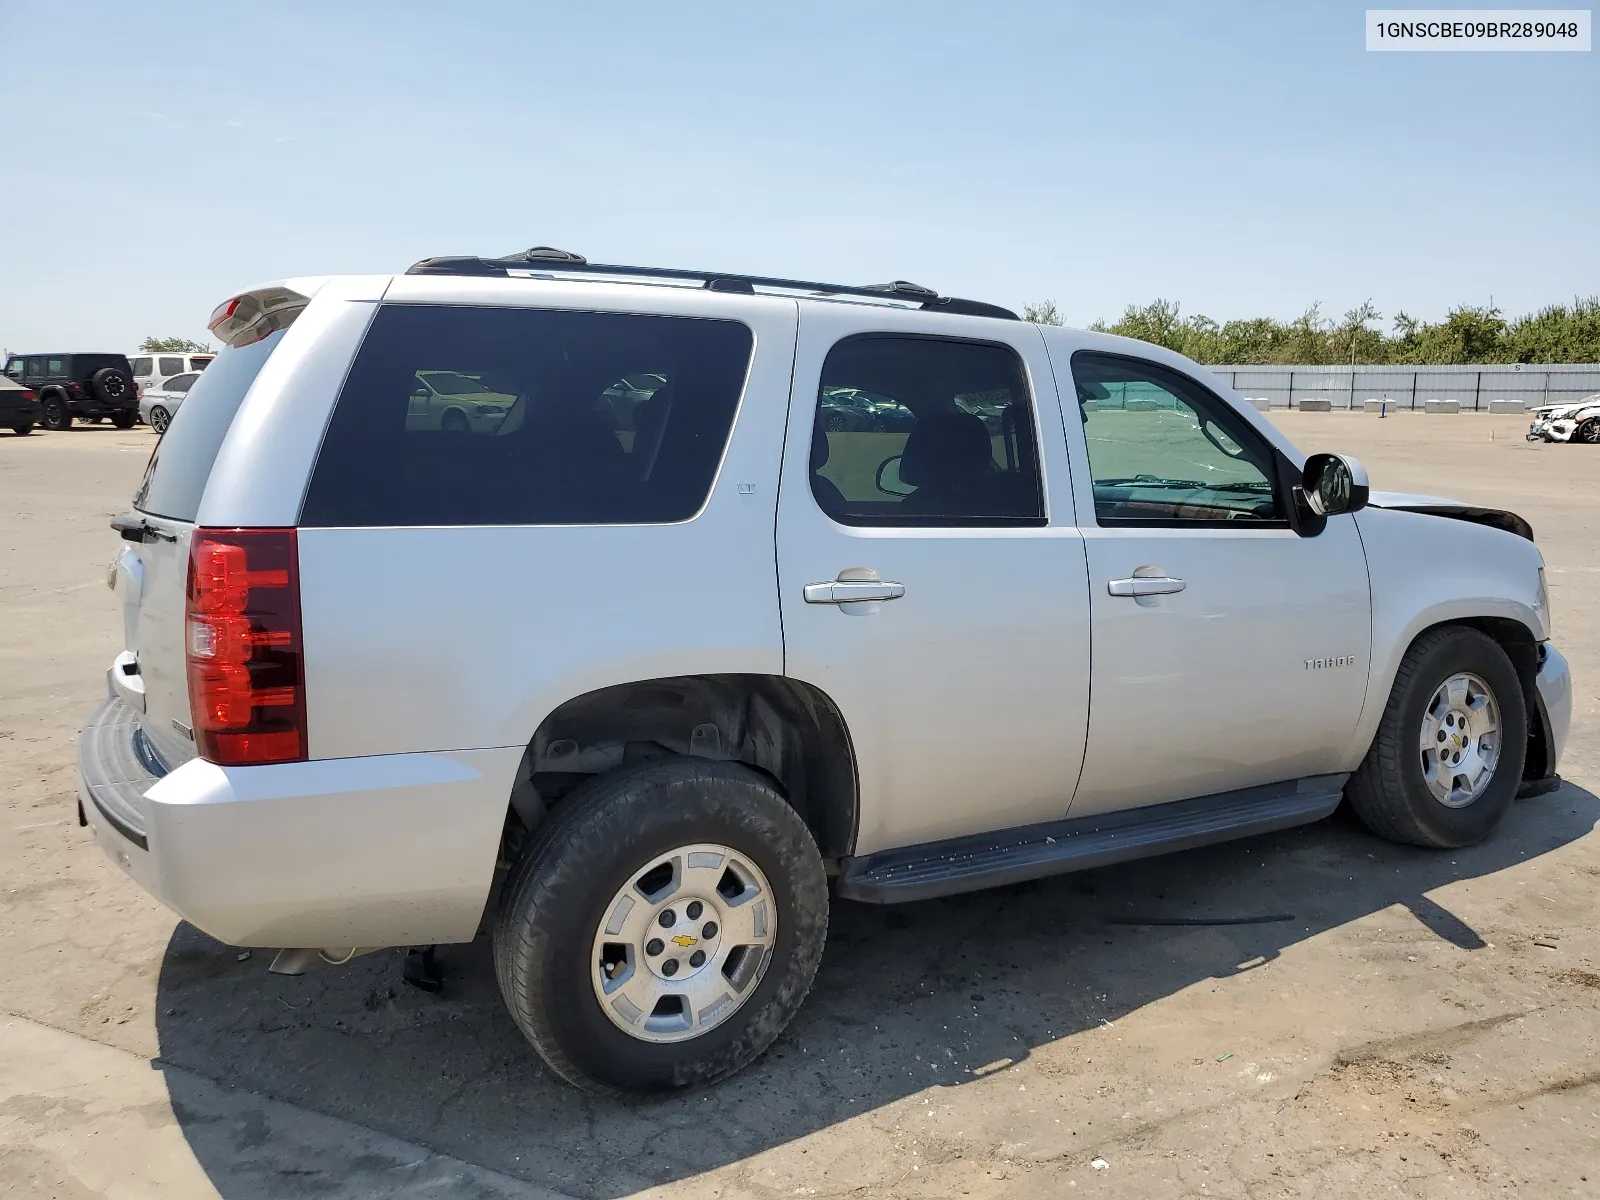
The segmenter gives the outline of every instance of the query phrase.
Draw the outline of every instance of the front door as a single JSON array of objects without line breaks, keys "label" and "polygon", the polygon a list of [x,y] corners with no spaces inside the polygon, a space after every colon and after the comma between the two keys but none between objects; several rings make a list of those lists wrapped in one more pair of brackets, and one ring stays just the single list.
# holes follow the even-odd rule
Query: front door
[{"label": "front door", "polygon": [[1046,820],[1064,815],[1081,767],[1088,702],[1089,632],[1083,544],[1075,527],[1060,412],[1041,338],[1034,326],[973,317],[930,318],[876,306],[802,305],[778,516],[778,567],[787,675],[818,687],[837,705],[849,731],[861,793],[856,854]]},{"label": "front door", "polygon": [[1064,406],[1082,422],[1074,441],[1093,616],[1093,678],[1087,759],[1071,815],[1076,817],[1338,771],[1360,713],[1370,658],[1370,597],[1365,557],[1352,515],[1333,517],[1318,536],[1302,537],[1288,526],[1287,503],[1269,444],[1241,415],[1194,379],[1153,361],[1079,350],[1069,362],[1078,402]]}]

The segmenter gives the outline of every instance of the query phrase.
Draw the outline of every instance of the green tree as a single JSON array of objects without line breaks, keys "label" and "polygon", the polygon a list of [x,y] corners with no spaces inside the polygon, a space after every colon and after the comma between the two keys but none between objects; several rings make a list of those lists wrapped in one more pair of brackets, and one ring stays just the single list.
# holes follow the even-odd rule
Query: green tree
[{"label": "green tree", "polygon": [[204,344],[180,337],[152,337],[144,338],[138,347],[138,351],[150,353],[197,353],[210,352],[212,348],[208,344]]},{"label": "green tree", "polygon": [[1023,310],[1023,320],[1042,325],[1060,326],[1065,323],[1054,300],[1046,300],[1041,302],[1025,304]]}]

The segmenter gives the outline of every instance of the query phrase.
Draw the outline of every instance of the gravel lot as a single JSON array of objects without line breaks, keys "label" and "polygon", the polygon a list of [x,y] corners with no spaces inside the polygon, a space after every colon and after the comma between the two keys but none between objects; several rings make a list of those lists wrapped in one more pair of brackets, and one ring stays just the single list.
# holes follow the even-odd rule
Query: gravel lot
[{"label": "gravel lot", "polygon": [[[1302,447],[1357,453],[1379,487],[1447,495],[1514,509],[1532,521],[1548,561],[1556,635],[1577,679],[1575,724],[1558,793],[1520,803],[1497,838],[1468,852],[1431,853],[1379,843],[1345,819],[1212,849],[985,894],[885,910],[838,901],[820,981],[800,1018],[763,1062],[716,1090],[628,1106],[588,1099],[546,1077],[501,1008],[484,942],[441,950],[447,989],[439,998],[403,986],[395,951],[290,980],[175,921],[106,861],[74,819],[76,728],[98,698],[122,630],[102,577],[116,544],[105,520],[126,507],[154,437],[102,426],[0,441],[0,1082],[0,1193],[67,1197],[156,1195],[791,1196],[1449,1196],[1600,1194],[1600,938],[1594,920],[1600,851],[1600,451],[1524,443],[1522,418],[1291,413],[1278,418]],[[1246,924],[1143,924],[1151,919],[1254,919]]]}]

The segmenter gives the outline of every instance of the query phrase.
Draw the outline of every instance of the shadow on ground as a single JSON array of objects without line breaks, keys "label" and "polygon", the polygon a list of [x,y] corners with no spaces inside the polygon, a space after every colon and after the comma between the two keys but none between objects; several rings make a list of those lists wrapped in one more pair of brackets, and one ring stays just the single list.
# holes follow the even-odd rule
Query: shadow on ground
[{"label": "shadow on ground", "polygon": [[[1231,976],[1318,934],[1398,903],[1438,936],[1470,952],[1484,945],[1481,935],[1424,894],[1445,884],[1498,871],[1579,839],[1600,821],[1597,796],[1568,783],[1552,795],[1520,802],[1496,838],[1474,849],[1439,853],[1392,845],[1365,834],[1343,813],[1317,825],[1169,857],[967,896],[888,909],[835,901],[829,947],[815,988],[800,1017],[760,1063],[717,1088],[659,1102],[619,1103],[584,1096],[545,1073],[501,1007],[486,940],[440,950],[447,990],[437,998],[402,985],[399,953],[389,951],[292,980],[268,975],[264,951],[241,963],[236,952],[181,924],[167,949],[159,981],[157,1016],[162,1062],[358,1123],[544,1186],[581,1196],[612,1197],[723,1166],[932,1086],[959,1089],[978,1069],[1121,1016],[1205,980]],[[248,1130],[229,1141],[197,1127],[180,1072],[168,1074],[175,1109],[199,1158],[225,1196],[238,1197],[237,1158],[253,1149]],[[1203,927],[1141,921],[1261,920]]]}]

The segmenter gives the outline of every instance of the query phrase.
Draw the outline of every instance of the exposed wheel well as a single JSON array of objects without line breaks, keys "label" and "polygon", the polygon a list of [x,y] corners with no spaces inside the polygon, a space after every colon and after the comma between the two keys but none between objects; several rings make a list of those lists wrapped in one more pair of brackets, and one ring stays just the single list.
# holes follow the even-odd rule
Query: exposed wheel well
[{"label": "exposed wheel well", "polygon": [[1442,623],[1419,632],[1418,637],[1444,625],[1459,625],[1475,629],[1494,640],[1505,651],[1522,685],[1528,720],[1528,744],[1523,775],[1525,779],[1541,778],[1545,773],[1549,754],[1548,735],[1541,712],[1536,680],[1543,652],[1532,631],[1518,620],[1500,617],[1472,617]]},{"label": "exposed wheel well", "polygon": [[857,777],[848,732],[838,709],[824,693],[809,685],[777,676],[732,674],[657,678],[611,686],[567,700],[541,723],[526,751],[509,806],[508,839],[512,840],[539,824],[570,790],[591,776],[655,758],[688,755],[743,763],[771,777],[810,829],[826,862],[832,863],[850,851],[856,833]]}]

